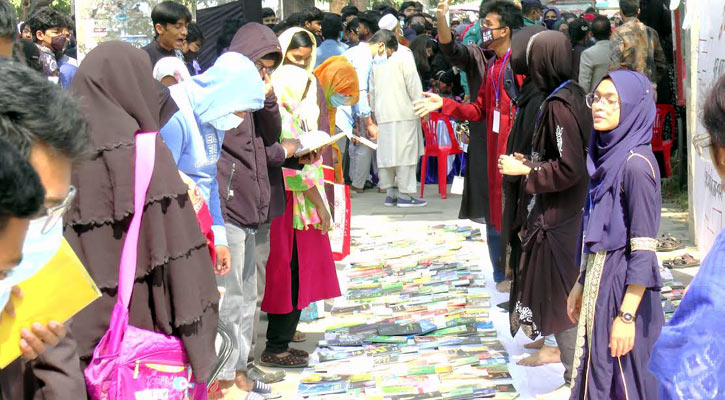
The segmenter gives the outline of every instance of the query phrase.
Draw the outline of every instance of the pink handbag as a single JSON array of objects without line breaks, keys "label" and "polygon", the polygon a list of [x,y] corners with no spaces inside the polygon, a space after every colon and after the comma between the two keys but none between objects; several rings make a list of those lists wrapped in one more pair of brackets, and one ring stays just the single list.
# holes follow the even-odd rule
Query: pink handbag
[{"label": "pink handbag", "polygon": [[92,361],[85,371],[87,389],[92,400],[207,400],[206,385],[195,381],[183,344],[179,338],[141,329],[128,325],[128,307],[132,293],[137,261],[137,250],[141,220],[146,196],[154,166],[156,136],[158,132],[145,132],[136,134],[136,153],[134,203],[134,212],[123,247],[120,264],[118,292],[118,300],[114,307],[109,328],[94,351]]}]

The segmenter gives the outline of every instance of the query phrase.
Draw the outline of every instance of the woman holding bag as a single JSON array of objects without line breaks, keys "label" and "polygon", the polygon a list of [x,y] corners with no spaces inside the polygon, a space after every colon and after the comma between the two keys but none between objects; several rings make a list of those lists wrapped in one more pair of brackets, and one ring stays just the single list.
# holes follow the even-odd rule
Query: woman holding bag
[{"label": "woman holding bag", "polygon": [[134,203],[134,194],[142,189],[135,176],[135,160],[141,163],[136,143],[142,136],[147,142],[149,137],[145,132],[155,133],[151,144],[156,148],[150,163],[154,166],[146,195],[142,198],[143,210],[138,233],[137,246],[129,245],[137,254],[131,289],[133,295],[128,306],[128,328],[139,328],[151,334],[159,333],[181,342],[194,376],[205,381],[215,362],[214,340],[216,335],[219,298],[209,253],[187,193],[187,186],[182,182],[172,155],[159,135],[155,134],[171,115],[168,107],[162,107],[158,84],[150,73],[150,61],[144,52],[122,42],[107,42],[98,46],[86,56],[70,89],[79,100],[88,122],[93,151],[88,160],[74,168],[72,180],[79,192],[65,220],[65,236],[104,295],[72,320],[83,366],[88,365],[97,345],[107,330],[119,289],[119,261],[130,229],[128,225],[139,209]]},{"label": "woman holding bag", "polygon": [[[271,251],[266,268],[266,288],[261,310],[268,313],[267,345],[262,355],[262,365],[281,367],[305,367],[309,356],[306,352],[288,347],[294,336],[302,308],[315,301],[336,297],[340,294],[328,233],[332,224],[328,202],[325,195],[321,159],[300,169],[283,169],[288,207],[282,216],[272,221],[270,232]],[[309,131],[328,130],[327,113],[322,113],[325,106],[324,97],[317,80],[312,73],[315,50],[314,37],[307,30],[292,27],[279,37],[284,56],[283,64],[272,76],[272,81],[279,104],[282,118],[282,138],[297,138]]]}]

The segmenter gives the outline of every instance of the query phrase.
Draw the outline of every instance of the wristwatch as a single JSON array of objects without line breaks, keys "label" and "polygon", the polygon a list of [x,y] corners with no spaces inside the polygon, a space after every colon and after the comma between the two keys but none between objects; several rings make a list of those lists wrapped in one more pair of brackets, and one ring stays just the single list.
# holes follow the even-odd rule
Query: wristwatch
[{"label": "wristwatch", "polygon": [[620,311],[618,315],[619,318],[625,323],[630,324],[628,323],[633,323],[635,319],[635,317],[633,314],[625,312]]}]

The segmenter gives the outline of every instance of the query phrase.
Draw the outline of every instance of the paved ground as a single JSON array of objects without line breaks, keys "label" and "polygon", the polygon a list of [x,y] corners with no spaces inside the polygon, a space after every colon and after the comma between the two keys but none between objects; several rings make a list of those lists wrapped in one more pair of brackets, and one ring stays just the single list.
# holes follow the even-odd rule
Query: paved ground
[{"label": "paved ground", "polygon": [[[457,218],[460,201],[460,196],[448,194],[448,199],[443,200],[438,197],[436,185],[427,185],[425,198],[429,203],[427,207],[412,209],[388,208],[383,205],[384,195],[372,189],[362,194],[352,193],[352,229],[362,229],[368,226],[377,226],[390,223],[403,223],[409,221],[449,221]],[[682,250],[669,253],[657,254],[661,260],[688,252],[697,258],[699,256],[689,237],[688,220],[687,212],[677,209],[671,204],[666,204],[662,211],[661,233],[670,233],[681,239],[688,247]],[[306,342],[295,344],[296,347],[310,352],[314,351],[317,341],[322,338],[325,327],[325,319],[312,323],[301,323],[299,329],[307,334],[308,338]],[[284,381],[273,385],[274,391],[282,395],[282,399],[294,399],[301,369],[286,369],[287,377]],[[699,269],[695,267],[681,270],[673,271],[674,277],[687,285]],[[266,322],[263,320],[258,329],[257,338],[261,346],[257,346],[256,355],[258,360],[265,342]],[[235,398],[244,399],[241,392]],[[338,271],[345,266],[338,263]]]}]

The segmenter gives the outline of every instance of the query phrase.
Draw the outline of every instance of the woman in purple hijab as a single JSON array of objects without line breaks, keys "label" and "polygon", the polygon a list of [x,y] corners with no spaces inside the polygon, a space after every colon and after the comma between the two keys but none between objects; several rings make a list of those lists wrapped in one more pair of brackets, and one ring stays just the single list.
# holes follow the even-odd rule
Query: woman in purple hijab
[{"label": "woman in purple hijab", "polygon": [[583,250],[580,276],[569,296],[567,307],[570,318],[578,324],[572,393],[572,399],[657,399],[657,381],[647,368],[652,348],[660,333],[664,320],[659,291],[661,283],[655,251],[661,208],[661,194],[659,170],[650,146],[656,112],[652,86],[646,77],[636,72],[621,70],[612,72],[601,81],[594,92],[587,97],[587,104],[593,109],[594,129],[590,142],[587,166],[591,178],[583,220]]}]

